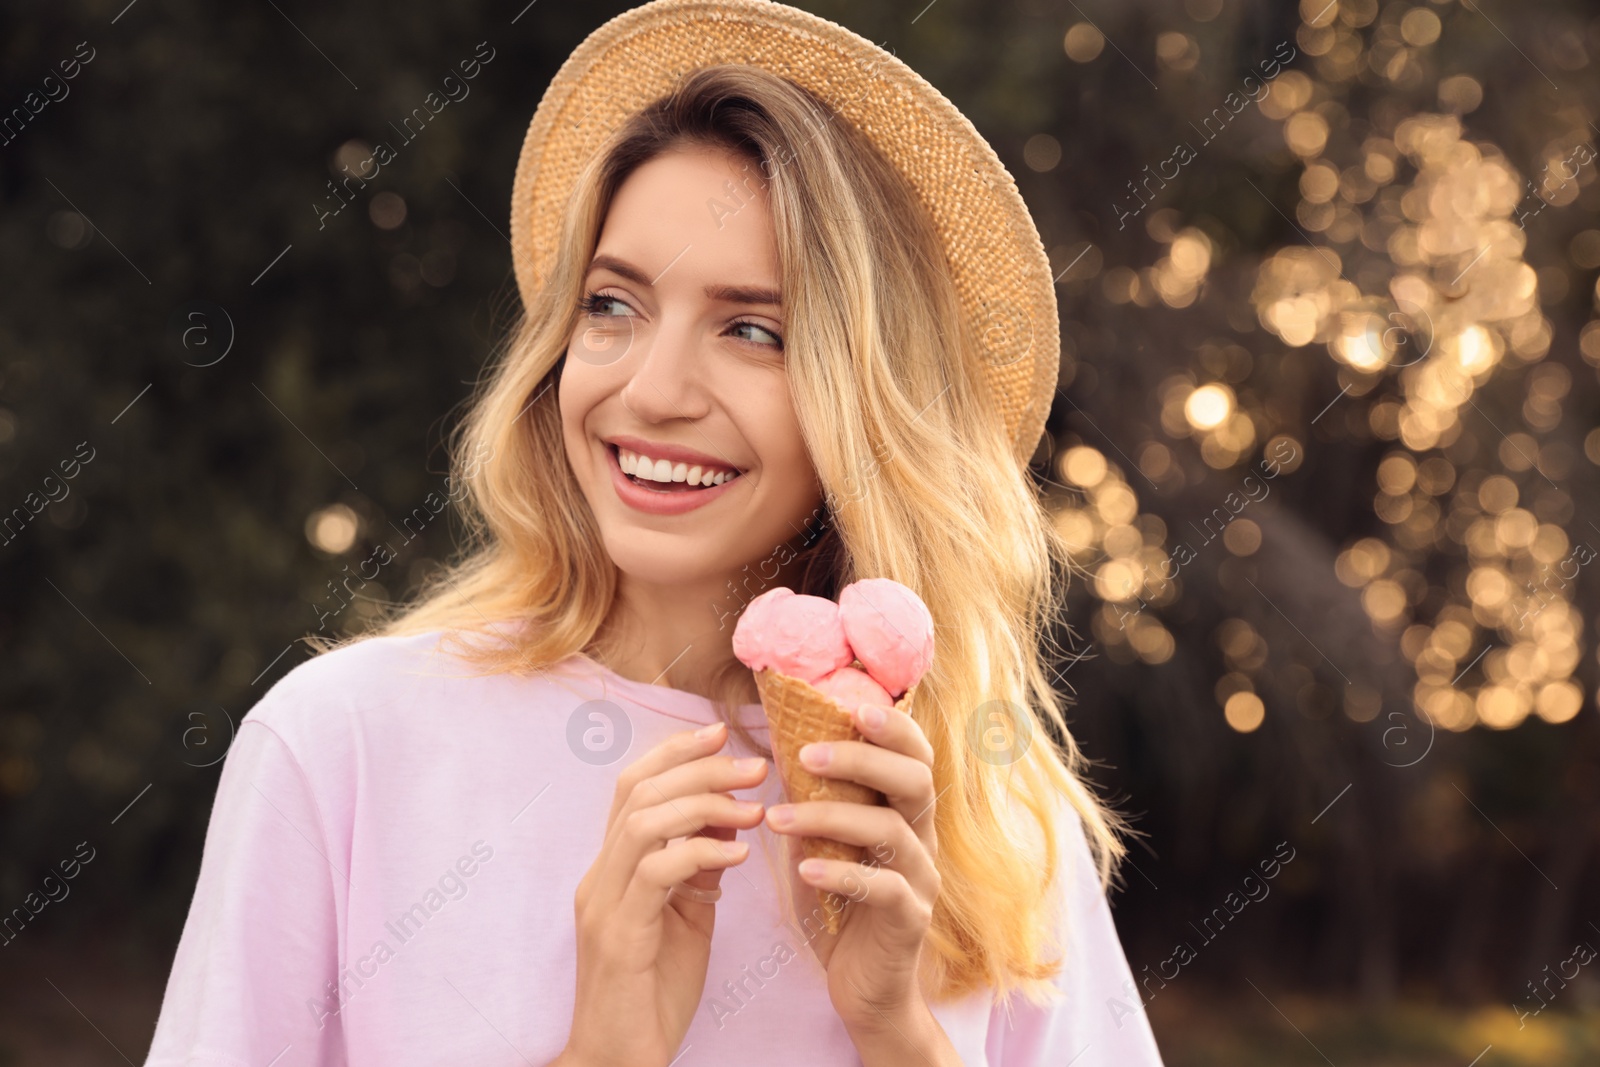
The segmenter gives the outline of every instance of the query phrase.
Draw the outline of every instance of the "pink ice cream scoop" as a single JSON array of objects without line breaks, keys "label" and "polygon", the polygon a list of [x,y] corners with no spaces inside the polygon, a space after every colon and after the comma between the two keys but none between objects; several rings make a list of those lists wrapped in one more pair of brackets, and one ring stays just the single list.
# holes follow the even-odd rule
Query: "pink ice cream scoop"
[{"label": "pink ice cream scoop", "polygon": [[735,656],[753,670],[762,669],[754,665],[759,659],[764,665],[768,657],[767,649],[771,623],[762,622],[763,616],[770,616],[772,610],[779,602],[797,595],[789,587],[776,587],[754,598],[746,605],[737,622],[732,638],[732,648]]},{"label": "pink ice cream scoop", "polygon": [[780,601],[796,595],[792,589],[785,587],[777,587],[754,598],[745,607],[738,619],[732,638],[732,649],[738,659],[753,670],[760,670],[770,661],[769,638],[771,623],[762,621],[764,616],[770,616],[772,608]]},{"label": "pink ice cream scoop", "polygon": [[934,630],[931,614],[919,597],[907,586],[888,578],[871,578],[852,583],[841,592],[838,608],[840,622],[852,651],[874,680],[896,699],[919,680],[929,667],[933,658]]},{"label": "pink ice cream scoop", "polygon": [[743,612],[733,635],[733,650],[736,657],[753,671],[770,668],[782,674],[813,684],[841,667],[849,666],[855,657],[841,624],[839,605],[825,598],[795,593],[788,588],[778,587],[755,598]]},{"label": "pink ice cream scoop", "polygon": [[862,705],[874,705],[884,707],[894,707],[894,701],[885,689],[875,681],[866,672],[847,666],[834,671],[814,684],[815,688],[846,708],[855,708]]}]

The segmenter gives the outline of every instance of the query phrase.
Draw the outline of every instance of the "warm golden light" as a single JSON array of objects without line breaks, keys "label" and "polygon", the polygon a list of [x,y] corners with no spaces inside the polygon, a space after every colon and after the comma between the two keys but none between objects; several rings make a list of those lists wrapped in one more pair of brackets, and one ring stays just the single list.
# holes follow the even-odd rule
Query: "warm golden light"
[{"label": "warm golden light", "polygon": [[1497,354],[1486,330],[1480,325],[1475,324],[1463,332],[1457,339],[1457,360],[1462,370],[1469,374],[1476,374],[1492,366]]},{"label": "warm golden light", "polygon": [[1329,132],[1328,121],[1314,111],[1303,111],[1295,114],[1285,123],[1284,132],[1285,141],[1294,152],[1303,157],[1313,157],[1319,154],[1326,145]]},{"label": "warm golden light", "polygon": [[1369,373],[1379,370],[1391,361],[1393,344],[1391,334],[1383,320],[1376,315],[1368,313],[1351,317],[1343,332],[1336,337],[1333,343],[1335,355],[1356,369]]},{"label": "warm golden light", "polygon": [[1102,520],[1109,525],[1131,523],[1137,513],[1137,499],[1134,494],[1126,485],[1119,482],[1112,482],[1108,479],[1095,488],[1095,506]]},{"label": "warm golden light", "polygon": [[1575,717],[1583,706],[1583,695],[1578,686],[1568,681],[1562,681],[1543,686],[1539,691],[1535,704],[1535,710],[1539,717],[1548,722],[1557,724],[1569,721]]},{"label": "warm golden light", "polygon": [[1078,63],[1088,63],[1099,56],[1105,45],[1105,39],[1101,32],[1088,22],[1080,22],[1069,28],[1064,39],[1064,50],[1070,59]]},{"label": "warm golden light", "polygon": [[1229,524],[1224,533],[1223,539],[1225,546],[1234,556],[1248,556],[1254,554],[1260,547],[1262,540],[1261,530],[1258,524],[1249,519],[1239,519]]},{"label": "warm golden light", "polygon": [[1425,8],[1418,7],[1408,11],[1401,20],[1400,29],[1405,41],[1414,46],[1424,46],[1432,44],[1438,39],[1441,29],[1441,21],[1437,14]]},{"label": "warm golden light", "polygon": [[1397,582],[1387,579],[1380,579],[1372,582],[1362,592],[1362,603],[1369,616],[1377,623],[1386,624],[1392,623],[1399,619],[1407,605],[1404,589]]},{"label": "warm golden light", "polygon": [[[1313,428],[1251,366],[1303,373],[1307,356],[1207,337],[1195,338],[1192,365],[1157,380],[1154,408],[1168,443],[1135,440],[1126,446],[1139,460],[1127,481],[1100,451],[1081,447],[1062,454],[1060,481],[1086,491],[1087,502],[1057,522],[1091,544],[1095,591],[1122,604],[1143,575],[1143,597],[1177,599],[1183,579],[1161,576],[1183,553],[1184,523],[1153,530],[1132,489],[1149,481],[1159,493],[1212,486],[1210,471],[1234,472],[1247,460],[1294,445],[1275,475],[1294,470],[1325,441],[1353,440],[1377,453],[1376,477],[1365,488],[1374,534],[1342,547],[1333,568],[1384,640],[1395,640],[1417,679],[1412,698],[1418,713],[1445,730],[1508,729],[1532,715],[1550,723],[1575,719],[1586,698],[1573,677],[1592,648],[1569,576],[1580,516],[1566,479],[1580,485],[1600,462],[1600,431],[1560,432],[1591,415],[1588,374],[1600,368],[1600,318],[1578,328],[1577,361],[1553,357],[1557,325],[1543,312],[1600,293],[1600,228],[1572,223],[1534,266],[1525,260],[1533,214],[1578,202],[1593,173],[1571,181],[1593,159],[1585,130],[1543,129],[1515,154],[1463,119],[1485,99],[1482,81],[1468,73],[1442,76],[1435,52],[1454,27],[1439,5],[1305,1],[1295,44],[1309,62],[1277,76],[1255,110],[1279,126],[1300,199],[1281,211],[1302,238],[1266,252],[1255,269],[1249,303],[1260,326],[1287,349],[1324,348],[1338,395],[1319,403]],[[1163,206],[1143,216],[1145,233],[1168,248],[1149,266],[1114,267],[1101,276],[1106,302],[1182,309],[1208,301],[1208,280],[1231,250],[1216,226],[1186,225],[1179,207]],[[1227,619],[1216,633],[1228,671],[1216,694],[1234,730],[1258,729],[1265,712],[1249,676],[1266,662],[1247,623]],[[1275,535],[1267,509],[1225,524],[1218,581],[1236,586]],[[1131,622],[1120,608],[1094,622],[1120,664],[1164,655],[1170,634],[1154,617]],[[1157,38],[1157,60],[1165,70],[1182,70],[1206,39],[1169,29]],[[1408,103],[1381,119],[1346,91],[1356,82]],[[1342,698],[1347,718],[1366,723],[1381,714],[1384,693]],[[1093,59],[1109,42],[1082,23],[1068,34]]]},{"label": "warm golden light", "polygon": [[1184,414],[1191,426],[1201,430],[1208,430],[1216,427],[1229,417],[1233,411],[1234,397],[1231,389],[1223,385],[1213,383],[1200,387],[1190,394],[1184,405]]},{"label": "warm golden light", "polygon": [[1056,513],[1055,520],[1056,530],[1071,549],[1076,552],[1090,549],[1094,546],[1096,537],[1096,524],[1094,516],[1090,513],[1082,510],[1067,508]]},{"label": "warm golden light", "polygon": [[306,521],[305,532],[308,541],[321,551],[335,555],[345,552],[353,545],[359,531],[359,522],[356,513],[345,504],[333,504],[311,514]]},{"label": "warm golden light", "polygon": [[1224,708],[1224,715],[1228,725],[1238,732],[1243,733],[1253,732],[1263,723],[1265,714],[1264,702],[1253,692],[1237,692],[1228,698]]},{"label": "warm golden light", "polygon": [[1531,708],[1531,701],[1524,690],[1502,685],[1491,685],[1479,691],[1476,702],[1476,708],[1479,720],[1493,729],[1508,729],[1517,725],[1526,717]]},{"label": "warm golden light", "polygon": [[1108,467],[1104,455],[1094,448],[1086,446],[1078,446],[1068,450],[1062,455],[1061,466],[1062,475],[1067,482],[1086,488],[1091,488],[1100,484],[1106,476]]},{"label": "warm golden light", "polygon": [[1364,538],[1351,545],[1336,558],[1335,573],[1342,583],[1353,588],[1358,588],[1384,572],[1389,567],[1391,552],[1387,543],[1375,538]]},{"label": "warm golden light", "polygon": [[1142,568],[1128,560],[1112,559],[1102,564],[1096,572],[1095,579],[1096,594],[1104,601],[1117,602],[1135,599],[1139,596],[1143,582]]},{"label": "warm golden light", "polygon": [[1193,38],[1180,32],[1173,31],[1160,34],[1156,41],[1156,54],[1162,65],[1170,69],[1184,71],[1193,69],[1199,61],[1200,51],[1198,44]]}]

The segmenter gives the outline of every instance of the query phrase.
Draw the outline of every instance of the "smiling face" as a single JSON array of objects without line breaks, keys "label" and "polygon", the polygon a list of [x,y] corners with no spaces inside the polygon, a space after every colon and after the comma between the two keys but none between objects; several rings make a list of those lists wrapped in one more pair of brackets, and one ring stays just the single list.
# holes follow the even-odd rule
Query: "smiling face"
[{"label": "smiling face", "polygon": [[697,146],[674,148],[641,165],[622,183],[612,201],[585,282],[585,308],[578,316],[558,385],[566,456],[601,530],[607,551],[623,575],[656,586],[701,584],[716,589],[747,565],[764,560],[801,535],[823,497],[793,409],[786,375],[778,256],[760,167],[732,153]]}]

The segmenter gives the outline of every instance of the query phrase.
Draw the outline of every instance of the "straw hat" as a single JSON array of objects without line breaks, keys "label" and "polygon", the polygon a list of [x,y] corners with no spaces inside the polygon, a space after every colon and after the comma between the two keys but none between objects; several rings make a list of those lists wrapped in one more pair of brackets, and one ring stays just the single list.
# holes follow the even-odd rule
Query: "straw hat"
[{"label": "straw hat", "polygon": [[551,271],[565,208],[581,169],[630,115],[665,95],[684,74],[704,66],[733,62],[763,68],[807,89],[866,135],[917,191],[941,238],[960,303],[983,349],[984,371],[1021,464],[1030,459],[1045,424],[1059,370],[1059,328],[1053,278],[1036,228],[1013,180],[991,147],[948,99],[894,55],[835,23],[771,0],[655,0],[617,16],[591,33],[560,68],[535,112],[519,159],[512,196],[511,241],[517,279],[525,306]]}]

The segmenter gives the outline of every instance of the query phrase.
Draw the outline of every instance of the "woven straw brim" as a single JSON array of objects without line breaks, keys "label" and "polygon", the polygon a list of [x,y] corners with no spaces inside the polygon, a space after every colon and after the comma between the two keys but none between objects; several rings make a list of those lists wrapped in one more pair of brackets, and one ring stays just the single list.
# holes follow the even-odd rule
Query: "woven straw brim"
[{"label": "woven straw brim", "polygon": [[559,70],[536,110],[519,159],[512,196],[511,243],[519,288],[526,307],[552,269],[565,212],[577,177],[608,137],[632,114],[665,95],[686,73],[707,66],[734,62],[763,68],[804,87],[865,134],[909,181],[933,219],[964,314],[983,353],[983,370],[1020,464],[1030,459],[1045,424],[1059,370],[1059,325],[1053,278],[1036,228],[1013,179],[986,141],[950,101],[897,57],[836,23],[770,0],[655,0],[617,16],[585,38]]}]

